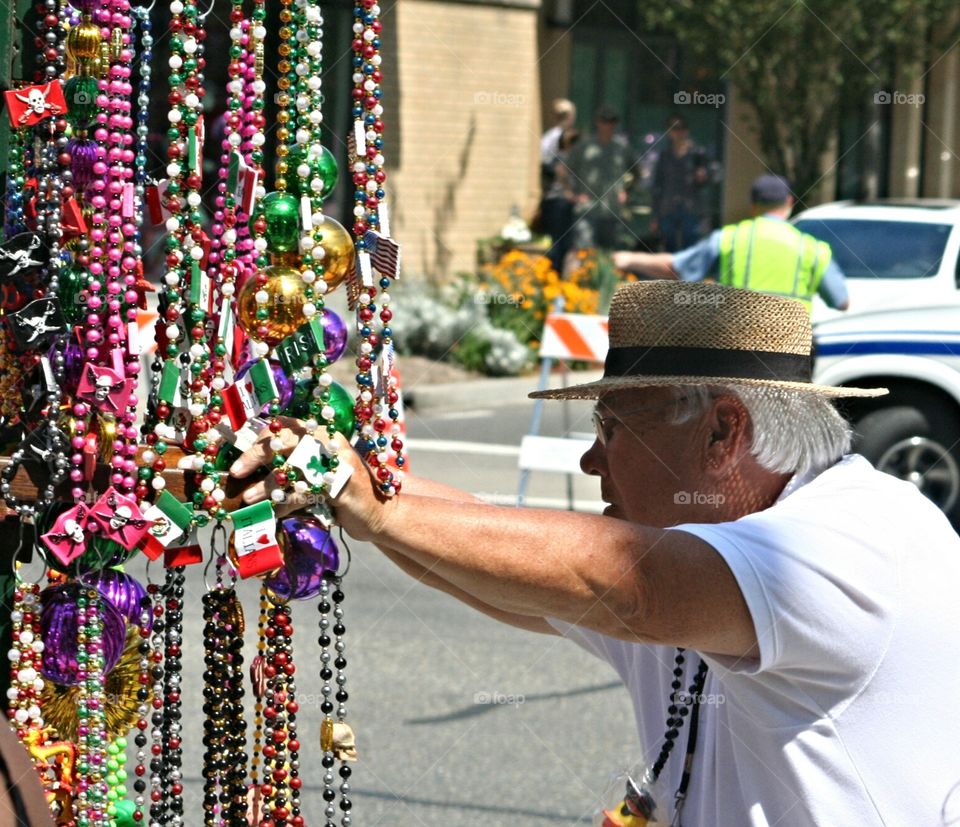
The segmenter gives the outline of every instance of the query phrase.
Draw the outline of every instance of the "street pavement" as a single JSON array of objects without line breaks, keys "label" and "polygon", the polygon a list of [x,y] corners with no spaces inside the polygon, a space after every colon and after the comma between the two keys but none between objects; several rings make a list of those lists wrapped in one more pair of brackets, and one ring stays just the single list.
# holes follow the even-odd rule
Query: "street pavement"
[{"label": "street pavement", "polygon": [[[360,756],[352,777],[354,827],[500,827],[590,823],[613,770],[638,762],[637,741],[629,699],[612,669],[562,638],[538,635],[502,625],[409,578],[369,545],[350,542],[352,562],[346,581],[345,621],[348,665],[349,719],[356,732]],[[413,472],[504,501],[516,495],[518,445],[530,422],[533,403],[481,380],[470,394],[455,388],[446,407],[440,385],[423,413],[408,409],[409,454]],[[309,827],[323,824],[319,754],[320,693],[316,600],[294,605],[302,774],[302,810]],[[201,569],[188,571],[184,669],[184,769],[188,827],[201,824],[202,698],[201,597],[204,587]],[[564,474],[532,474],[529,493],[532,502],[564,507],[568,491]],[[247,613],[246,662],[255,652],[257,584],[243,581],[238,585]],[[574,485],[575,499],[593,511],[599,506],[597,481],[581,477]],[[560,436],[565,406],[552,401],[545,408],[541,432]],[[566,413],[572,430],[589,432],[589,403],[571,403]],[[128,568],[142,578],[142,562]]]}]

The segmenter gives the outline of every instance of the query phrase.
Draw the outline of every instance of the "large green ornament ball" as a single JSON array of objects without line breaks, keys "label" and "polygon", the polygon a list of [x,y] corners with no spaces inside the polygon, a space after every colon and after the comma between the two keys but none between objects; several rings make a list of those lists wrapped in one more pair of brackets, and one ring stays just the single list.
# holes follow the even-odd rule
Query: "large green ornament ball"
[{"label": "large green ornament ball", "polygon": [[60,282],[60,288],[58,295],[63,313],[69,323],[78,324],[85,312],[85,306],[80,303],[79,299],[81,291],[86,287],[88,280],[86,273],[79,268],[67,268],[61,273]]},{"label": "large green ornament ball", "polygon": [[[317,195],[324,201],[332,193],[338,180],[339,172],[336,159],[332,152],[321,145],[305,146],[297,144],[286,156],[290,172],[287,177],[288,190],[299,198],[303,195],[313,195],[314,191],[311,185],[312,179],[319,179],[324,185]],[[302,166],[307,168],[306,182],[301,178]]]},{"label": "large green ornament ball", "polygon": [[265,195],[253,219],[262,215],[266,223],[265,237],[268,251],[275,254],[297,251],[299,246],[300,232],[300,206],[299,199],[289,191],[275,191]]},{"label": "large green ornament ball", "polygon": [[76,75],[65,82],[64,88],[64,95],[67,106],[66,119],[75,128],[85,128],[92,124],[96,117],[98,112],[96,101],[99,91],[99,85],[96,77],[80,75]]},{"label": "large green ornament ball", "polygon": [[[334,422],[336,430],[348,438],[353,434],[355,426],[354,400],[350,393],[340,384],[333,382],[330,386],[330,399],[328,403],[335,411]],[[314,401],[313,390],[317,385],[316,380],[300,380],[295,383],[293,395],[290,402],[284,410],[282,414],[300,419],[307,419],[311,417],[310,403]],[[316,419],[323,423],[318,414]],[[320,403],[319,399],[315,400]]]},{"label": "large green ornament ball", "polygon": [[134,802],[128,799],[121,799],[115,802],[115,811],[116,827],[137,827],[138,823],[134,816],[136,810],[136,806]]}]

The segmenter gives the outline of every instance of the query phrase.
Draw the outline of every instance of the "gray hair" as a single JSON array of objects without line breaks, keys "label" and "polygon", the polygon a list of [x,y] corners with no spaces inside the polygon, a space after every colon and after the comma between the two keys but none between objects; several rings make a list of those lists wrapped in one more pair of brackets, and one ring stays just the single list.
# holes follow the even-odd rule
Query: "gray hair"
[{"label": "gray hair", "polygon": [[708,410],[712,399],[724,395],[731,395],[740,400],[747,409],[752,427],[750,451],[762,468],[775,473],[794,473],[803,475],[810,471],[819,472],[830,466],[850,450],[852,433],[849,423],[840,415],[830,399],[813,394],[796,392],[784,389],[738,384],[723,384],[710,386],[696,385],[675,386],[671,389],[678,404],[674,414],[674,423],[679,424],[702,415]]}]

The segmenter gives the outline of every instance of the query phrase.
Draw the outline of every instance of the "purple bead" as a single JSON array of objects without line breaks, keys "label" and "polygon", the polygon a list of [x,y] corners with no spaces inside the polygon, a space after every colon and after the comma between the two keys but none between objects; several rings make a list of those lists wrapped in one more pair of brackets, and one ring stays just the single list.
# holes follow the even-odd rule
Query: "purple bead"
[{"label": "purple bead", "polygon": [[283,550],[284,566],[264,579],[264,585],[281,599],[307,600],[319,594],[324,572],[335,573],[339,567],[339,551],[332,537],[315,518],[307,516],[290,516],[281,521],[278,539]]},{"label": "purple bead", "polygon": [[74,186],[78,192],[82,192],[96,177],[95,167],[97,166],[97,142],[87,139],[73,138],[68,143],[68,151],[71,157],[70,167],[73,177]]},{"label": "purple bead", "polygon": [[321,313],[321,324],[323,328],[324,337],[325,355],[328,361],[332,363],[342,356],[347,347],[348,331],[345,323],[337,314],[326,308]]},{"label": "purple bead", "polygon": [[[43,656],[41,671],[45,678],[62,685],[75,685],[81,681],[81,671],[77,661],[78,646],[77,641],[79,610],[76,603],[82,589],[76,582],[47,587],[41,594],[41,635],[45,646]],[[104,672],[109,672],[118,662],[125,643],[125,623],[121,614],[109,602],[103,601],[99,613],[102,623],[102,648],[104,660]]]},{"label": "purple bead", "polygon": [[[64,363],[64,390],[71,396],[75,395],[81,378],[84,362],[84,354],[82,346],[71,337],[68,341],[63,351]],[[48,356],[53,359],[56,351],[56,347],[52,347]]]},{"label": "purple bead", "polygon": [[[129,625],[137,626],[141,623],[142,604],[146,597],[146,592],[143,586],[132,576],[113,568],[106,568],[99,572],[93,585],[97,588],[106,601],[119,611]],[[152,628],[153,614],[148,612],[147,629]]]}]

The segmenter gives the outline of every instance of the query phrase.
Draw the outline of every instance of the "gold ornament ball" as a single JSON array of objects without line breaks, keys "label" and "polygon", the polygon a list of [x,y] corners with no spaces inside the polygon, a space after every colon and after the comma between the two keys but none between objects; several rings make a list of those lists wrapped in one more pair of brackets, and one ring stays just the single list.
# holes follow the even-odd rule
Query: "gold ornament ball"
[{"label": "gold ornament ball", "polygon": [[87,60],[94,59],[99,55],[102,42],[101,31],[99,26],[92,22],[81,22],[70,30],[67,36],[66,45],[68,56],[74,60]]},{"label": "gold ornament ball", "polygon": [[[268,279],[262,287],[258,286],[256,278],[249,278],[240,291],[237,300],[237,316],[239,324],[248,335],[257,340],[263,340],[272,347],[294,332],[306,322],[302,310],[305,299],[303,293],[305,286],[298,270],[285,265],[273,265],[262,270]],[[260,289],[270,296],[265,304],[259,306],[255,296]],[[261,307],[268,311],[268,319],[257,320],[257,310]],[[262,326],[268,330],[264,337],[257,335],[257,328]]]},{"label": "gold ornament ball", "polygon": [[353,240],[349,232],[335,219],[325,216],[323,222],[314,231],[314,237],[325,252],[321,263],[324,269],[323,278],[329,292],[335,289],[350,275],[354,272],[356,264],[356,252]]}]

